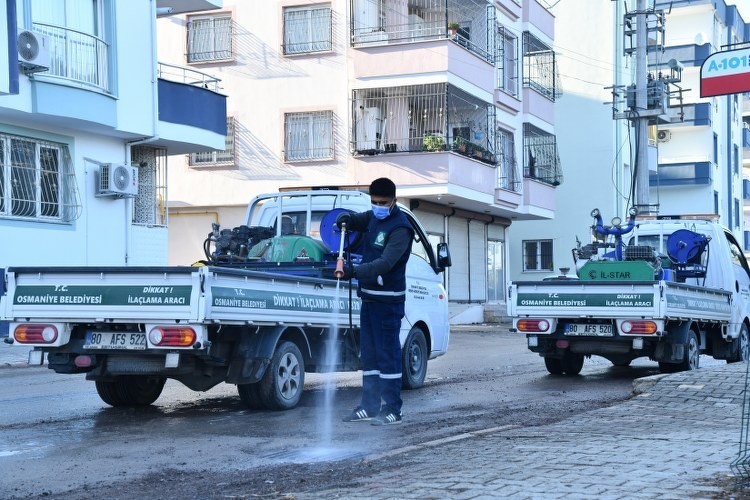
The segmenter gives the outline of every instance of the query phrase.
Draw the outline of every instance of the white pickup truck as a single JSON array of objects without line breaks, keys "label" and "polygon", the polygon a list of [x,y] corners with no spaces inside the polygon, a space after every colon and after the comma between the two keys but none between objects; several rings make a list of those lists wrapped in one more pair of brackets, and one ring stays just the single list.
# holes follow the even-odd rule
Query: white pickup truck
[{"label": "white pickup truck", "polygon": [[[222,382],[236,384],[242,401],[252,408],[293,409],[303,392],[305,372],[350,371],[359,370],[359,299],[351,291],[357,285],[332,279],[340,245],[332,249],[330,242],[340,238],[334,219],[341,210],[363,211],[370,208],[369,196],[359,191],[314,190],[257,196],[248,207],[248,225],[223,230],[215,226],[204,244],[206,260],[188,267],[9,267],[5,274],[6,293],[0,299],[0,319],[10,322],[9,343],[29,348],[31,364],[43,364],[45,354],[49,368],[59,373],[85,373],[104,402],[114,406],[150,405],[159,397],[167,378],[176,379],[195,391],[204,391]],[[406,389],[423,385],[428,360],[446,353],[449,339],[448,304],[441,273],[451,262],[445,243],[433,249],[416,217],[402,206],[415,231],[412,255],[408,262],[406,316],[402,322],[403,384]],[[351,253],[357,249],[350,241]]]},{"label": "white pickup truck", "polygon": [[553,374],[579,374],[586,356],[598,355],[607,359],[617,366],[628,366],[633,359],[644,356],[657,361],[662,372],[698,369],[700,353],[730,362],[746,361],[750,355],[750,269],[741,248],[732,234],[710,218],[676,216],[637,220],[633,212],[627,227],[616,218],[611,226],[603,226],[598,210],[594,210],[593,243],[574,249],[577,277],[563,272],[559,277],[537,281],[521,281],[510,283],[507,309],[513,320],[513,330],[526,334],[528,348],[543,357],[548,371]]}]

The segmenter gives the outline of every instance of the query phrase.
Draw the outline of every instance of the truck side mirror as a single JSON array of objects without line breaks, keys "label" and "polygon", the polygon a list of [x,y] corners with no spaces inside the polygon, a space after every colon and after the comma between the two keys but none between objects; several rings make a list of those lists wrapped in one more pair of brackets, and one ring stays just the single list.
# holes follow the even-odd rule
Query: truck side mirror
[{"label": "truck side mirror", "polygon": [[452,265],[451,260],[450,254],[447,243],[437,243],[437,263],[439,268],[444,269]]}]

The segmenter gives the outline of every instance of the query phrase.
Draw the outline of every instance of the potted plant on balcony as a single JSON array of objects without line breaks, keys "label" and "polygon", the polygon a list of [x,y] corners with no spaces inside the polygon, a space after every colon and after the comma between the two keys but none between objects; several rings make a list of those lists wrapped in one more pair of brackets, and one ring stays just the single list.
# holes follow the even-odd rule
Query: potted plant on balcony
[{"label": "potted plant on balcony", "polygon": [[426,134],[423,138],[423,151],[443,151],[445,148],[445,141],[443,137],[439,135],[431,134]]},{"label": "potted plant on balcony", "polygon": [[467,145],[467,140],[460,136],[456,136],[453,142],[453,150],[458,152],[464,154],[466,153]]},{"label": "potted plant on balcony", "polygon": [[455,22],[449,22],[447,26],[448,30],[448,34],[452,37],[456,35],[459,27],[459,23]]}]

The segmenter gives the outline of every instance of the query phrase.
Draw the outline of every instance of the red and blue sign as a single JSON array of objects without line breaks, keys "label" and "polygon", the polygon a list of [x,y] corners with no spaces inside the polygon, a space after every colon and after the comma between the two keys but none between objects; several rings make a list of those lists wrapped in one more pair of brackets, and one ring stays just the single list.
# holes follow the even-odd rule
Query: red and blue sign
[{"label": "red and blue sign", "polygon": [[701,66],[700,79],[700,97],[706,97],[718,96],[737,93],[750,92],[750,48],[718,52],[708,57]]}]

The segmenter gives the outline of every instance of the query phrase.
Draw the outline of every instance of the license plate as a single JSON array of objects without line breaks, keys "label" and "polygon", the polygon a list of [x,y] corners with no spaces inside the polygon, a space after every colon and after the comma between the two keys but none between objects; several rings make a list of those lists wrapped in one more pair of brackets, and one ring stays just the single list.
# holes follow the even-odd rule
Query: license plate
[{"label": "license plate", "polygon": [[89,349],[117,349],[140,350],[145,350],[147,346],[145,333],[133,332],[98,332],[89,331],[86,335],[86,341],[82,347]]},{"label": "license plate", "polygon": [[574,323],[565,325],[565,334],[568,335],[593,336],[611,336],[613,333],[613,326],[610,324],[578,324]]}]

